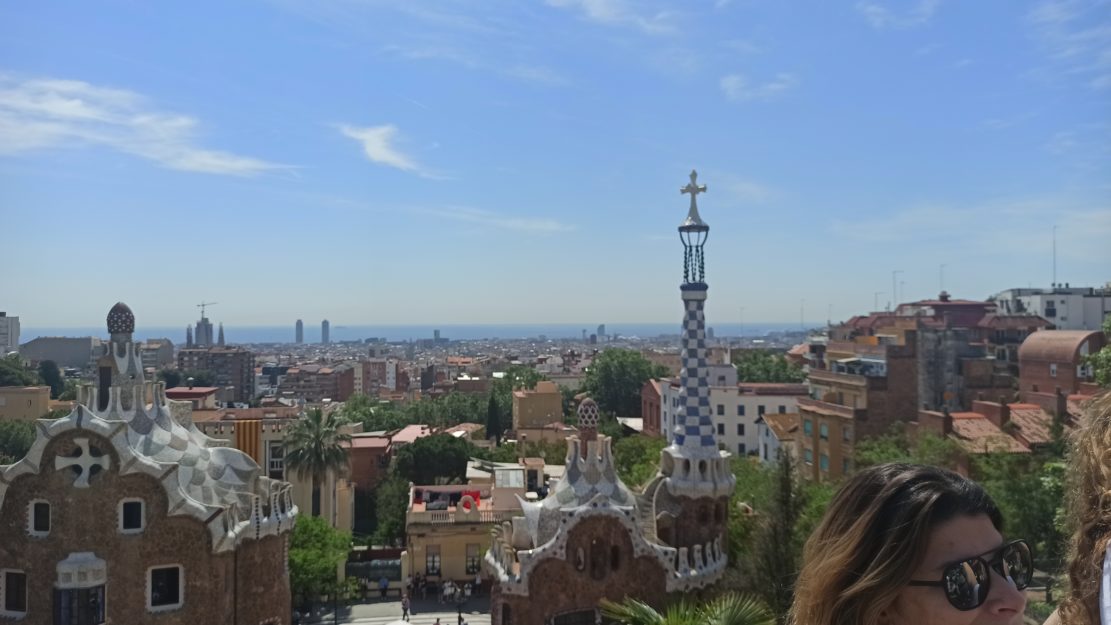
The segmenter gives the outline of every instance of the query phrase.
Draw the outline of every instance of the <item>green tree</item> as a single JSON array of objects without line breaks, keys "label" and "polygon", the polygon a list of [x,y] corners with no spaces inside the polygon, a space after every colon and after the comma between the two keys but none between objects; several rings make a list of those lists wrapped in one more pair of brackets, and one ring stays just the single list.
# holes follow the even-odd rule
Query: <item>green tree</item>
[{"label": "green tree", "polygon": [[1029,540],[1040,567],[1050,570],[1059,570],[1065,542],[1065,536],[1059,523],[1065,488],[1065,464],[1062,459],[1036,454],[989,453],[973,457],[972,475],[987,491],[1002,513],[1008,534]]},{"label": "green tree", "polygon": [[64,389],[57,399],[65,401],[71,401],[77,399],[78,382],[72,379],[66,379]]},{"label": "green tree", "polygon": [[335,411],[325,416],[320,409],[313,409],[289,428],[283,442],[285,465],[296,473],[301,480],[311,476],[312,484],[312,516],[320,516],[320,489],[329,473],[342,474],[348,470],[348,445],[352,437],[342,429],[348,422]]},{"label": "green tree", "polygon": [[1111,314],[1104,319],[1102,326],[1102,330],[1109,343],[1103,347],[1100,351],[1086,357],[1086,363],[1093,368],[1093,372],[1097,383],[1103,387],[1111,388]]},{"label": "green tree", "polygon": [[0,420],[0,465],[11,464],[23,458],[29,450],[35,439],[35,426],[33,421],[11,420]]},{"label": "green tree", "polygon": [[486,417],[486,438],[495,440],[495,445],[500,445],[504,430],[504,425],[502,421],[501,415],[495,395],[491,393],[488,401]]},{"label": "green tree", "polygon": [[864,438],[857,442],[854,452],[854,462],[857,468],[862,468],[890,462],[899,462],[937,466],[955,471],[966,452],[956,441],[930,432],[919,432],[912,440],[904,423],[896,423],[884,434],[876,437]]},{"label": "green tree", "polygon": [[40,380],[37,374],[33,371],[24,367],[23,362],[19,355],[13,354],[0,359],[0,387],[15,386],[30,386],[39,384]]},{"label": "green tree", "polygon": [[583,383],[583,390],[595,400],[602,411],[618,416],[629,417],[639,415],[641,410],[640,392],[643,386],[648,380],[665,376],[668,372],[666,368],[652,363],[637,351],[625,349],[609,348],[597,355],[587,370]]},{"label": "green tree", "polygon": [[52,360],[45,360],[39,363],[38,372],[42,382],[51,388],[51,399],[58,399],[61,394],[65,389],[66,385],[61,372],[56,363]]},{"label": "green tree", "polygon": [[325,520],[315,517],[300,517],[297,522],[291,536],[289,550],[290,587],[294,596],[306,600],[310,600],[333,589],[337,581],[338,566],[346,561],[351,545],[351,537],[349,533],[334,529]]},{"label": "green tree", "polygon": [[732,354],[733,364],[737,367],[739,380],[743,382],[760,383],[798,383],[805,380],[805,374],[802,368],[788,361],[783,354],[774,350],[753,348],[747,349],[734,350]]},{"label": "green tree", "polygon": [[373,535],[373,540],[376,544],[401,545],[405,535],[405,520],[409,495],[409,488],[410,482],[396,473],[392,474],[375,488],[375,519],[376,523]]},{"label": "green tree", "polygon": [[613,445],[614,463],[620,477],[628,485],[634,487],[641,486],[656,475],[659,464],[660,453],[667,444],[665,438],[640,435],[635,435],[619,439]]},{"label": "green tree", "polygon": [[430,436],[422,437],[400,448],[395,455],[394,472],[404,479],[419,485],[430,485],[442,483],[462,483],[465,479],[467,466],[473,447],[468,441],[445,434],[437,434]]},{"label": "green tree", "polygon": [[750,563],[755,579],[762,580],[757,591],[775,614],[785,615],[789,610],[797,577],[802,545],[795,531],[807,504],[806,495],[790,454],[781,454],[776,467],[775,478],[768,509],[758,511],[762,518],[755,532],[754,544],[759,546],[752,555]]},{"label": "green tree", "polygon": [[181,386],[182,378],[182,373],[174,369],[162,369],[156,374],[159,380],[165,383],[166,388],[173,388]]},{"label": "green tree", "polygon": [[698,604],[682,599],[659,612],[647,604],[635,599],[627,598],[619,603],[603,600],[601,604],[602,614],[605,620],[623,625],[773,625],[776,621],[766,607],[753,597],[731,593],[719,597],[704,604]]},{"label": "green tree", "polygon": [[216,378],[213,372],[206,370],[189,370],[180,373],[178,380],[181,385],[189,386],[189,378],[193,378],[192,385],[199,387],[212,387],[216,385]]}]

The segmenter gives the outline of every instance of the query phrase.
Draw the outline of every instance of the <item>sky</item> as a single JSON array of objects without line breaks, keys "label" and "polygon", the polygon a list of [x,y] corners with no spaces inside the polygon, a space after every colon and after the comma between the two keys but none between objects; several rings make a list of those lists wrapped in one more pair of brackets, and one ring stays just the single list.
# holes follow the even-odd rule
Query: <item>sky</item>
[{"label": "sky", "polygon": [[680,322],[682,254],[676,231],[690,203],[679,191],[693,167],[708,189],[698,207],[712,229],[706,247],[707,319],[711,323],[843,319],[889,302],[933,298],[942,286],[956,297],[979,299],[1006,288],[1050,285],[1056,225],[1056,278],[1077,287],[1111,282],[1111,4],[1105,0],[849,1],[693,0],[296,0],[160,3],[110,1],[0,3],[0,307],[29,327],[98,326],[117,299],[130,304],[140,325],[183,326],[197,318],[197,302],[216,301],[208,316],[230,325],[316,324],[517,323]]}]

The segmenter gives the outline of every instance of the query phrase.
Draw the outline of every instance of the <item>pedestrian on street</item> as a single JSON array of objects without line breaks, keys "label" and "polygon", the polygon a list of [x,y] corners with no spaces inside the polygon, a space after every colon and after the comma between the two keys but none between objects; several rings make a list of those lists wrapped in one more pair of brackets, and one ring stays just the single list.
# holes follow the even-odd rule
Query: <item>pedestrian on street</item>
[{"label": "pedestrian on street", "polygon": [[380,595],[382,599],[386,599],[389,583],[388,579],[384,575],[380,578],[379,583]]},{"label": "pedestrian on street", "polygon": [[409,619],[410,607],[410,601],[408,595],[402,597],[401,603],[403,614],[402,619],[406,621],[410,620]]}]

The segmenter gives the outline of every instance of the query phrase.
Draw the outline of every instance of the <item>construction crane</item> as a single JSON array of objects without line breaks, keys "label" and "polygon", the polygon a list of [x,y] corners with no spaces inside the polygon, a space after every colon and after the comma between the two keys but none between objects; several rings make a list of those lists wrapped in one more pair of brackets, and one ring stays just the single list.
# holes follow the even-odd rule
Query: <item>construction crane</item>
[{"label": "construction crane", "polygon": [[202,319],[205,318],[205,307],[218,304],[217,302],[201,302],[195,306],[201,308]]}]

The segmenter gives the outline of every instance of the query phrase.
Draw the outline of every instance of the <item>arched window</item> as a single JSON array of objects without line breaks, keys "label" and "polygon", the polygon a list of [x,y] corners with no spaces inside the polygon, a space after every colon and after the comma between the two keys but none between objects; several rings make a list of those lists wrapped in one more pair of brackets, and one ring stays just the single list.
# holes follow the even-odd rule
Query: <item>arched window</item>
[{"label": "arched window", "polygon": [[610,550],[610,561],[609,566],[612,571],[616,571],[620,569],[621,552],[619,546],[613,545]]}]

